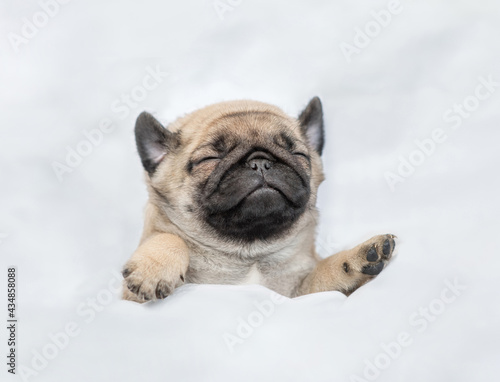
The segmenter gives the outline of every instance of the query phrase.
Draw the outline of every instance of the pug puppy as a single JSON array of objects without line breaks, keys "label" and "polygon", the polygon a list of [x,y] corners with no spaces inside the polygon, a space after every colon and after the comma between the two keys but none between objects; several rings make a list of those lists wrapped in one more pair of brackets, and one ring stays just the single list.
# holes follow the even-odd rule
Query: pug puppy
[{"label": "pug puppy", "polygon": [[143,112],[137,119],[135,130],[137,148],[144,168],[149,198],[146,208],[144,229],[139,246],[123,269],[124,284],[123,299],[139,302],[165,298],[184,283],[216,284],[260,284],[289,297],[324,291],[339,291],[348,295],[380,273],[391,258],[395,245],[395,236],[390,234],[377,236],[351,249],[321,260],[315,251],[315,231],[319,214],[315,206],[318,188],[324,177],[320,156],[324,146],[323,112],[320,98],[314,97],[296,120],[277,107],[256,101],[236,101],[219,103],[196,111],[175,121],[166,128],[150,114]]}]

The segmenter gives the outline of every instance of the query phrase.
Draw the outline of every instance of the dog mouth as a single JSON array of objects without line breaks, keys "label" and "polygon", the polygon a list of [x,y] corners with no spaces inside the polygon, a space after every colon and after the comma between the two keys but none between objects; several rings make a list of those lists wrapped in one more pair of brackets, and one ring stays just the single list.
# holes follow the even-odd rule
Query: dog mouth
[{"label": "dog mouth", "polygon": [[243,204],[245,201],[264,202],[269,199],[283,199],[292,208],[299,208],[304,202],[304,194],[309,192],[308,187],[303,187],[297,176],[292,176],[291,171],[287,174],[277,170],[277,173],[272,176],[265,176],[251,172],[247,173],[238,174],[238,172],[227,174],[221,181],[215,191],[211,193],[206,199],[212,213],[229,211]]},{"label": "dog mouth", "polygon": [[274,211],[279,207],[284,208],[293,208],[291,201],[279,190],[266,184],[261,186],[260,186],[251,191],[229,210],[236,210],[234,209],[249,207],[246,205],[253,205],[258,206],[259,214],[256,218],[265,216]]},{"label": "dog mouth", "polygon": [[251,192],[246,196],[247,198],[253,196],[253,197],[257,197],[270,194],[275,194],[282,195],[282,193],[280,191],[266,185],[259,188],[258,188]]},{"label": "dog mouth", "polygon": [[291,205],[294,205],[294,195],[289,193],[286,186],[283,182],[277,182],[272,180],[274,179],[268,180],[262,178],[261,182],[252,189],[250,189],[240,202],[248,198],[252,197],[254,198],[273,195],[276,196],[280,196],[287,200]]}]

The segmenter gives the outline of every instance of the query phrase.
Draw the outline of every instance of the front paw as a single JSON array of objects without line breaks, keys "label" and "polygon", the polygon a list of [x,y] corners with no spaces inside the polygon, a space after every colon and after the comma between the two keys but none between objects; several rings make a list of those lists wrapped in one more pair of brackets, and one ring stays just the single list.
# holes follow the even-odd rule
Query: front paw
[{"label": "front paw", "polygon": [[387,263],[391,258],[395,248],[395,236],[391,234],[387,234],[374,237],[362,245],[358,254],[361,262],[363,264],[360,271],[364,274],[371,276],[376,276],[382,271]]},{"label": "front paw", "polygon": [[184,284],[187,267],[183,266],[182,262],[178,261],[170,261],[168,265],[151,258],[142,258],[137,260],[133,259],[126,263],[122,272],[125,287],[137,298],[141,301],[146,301],[165,298],[172,293],[174,289]]},{"label": "front paw", "polygon": [[346,291],[349,294],[368,281],[380,274],[392,257],[396,245],[395,240],[396,236],[391,234],[387,234],[374,237],[348,252],[348,256],[345,257],[342,265],[344,273],[349,278],[348,287]]},{"label": "front paw", "polygon": [[163,299],[173,292],[173,290],[181,285],[185,282],[185,277],[189,263],[189,251],[187,246],[183,240],[177,236],[167,233],[163,233],[151,237],[144,242],[136,251],[132,257],[126,264],[123,269],[124,284],[123,299],[141,302],[158,299]]}]

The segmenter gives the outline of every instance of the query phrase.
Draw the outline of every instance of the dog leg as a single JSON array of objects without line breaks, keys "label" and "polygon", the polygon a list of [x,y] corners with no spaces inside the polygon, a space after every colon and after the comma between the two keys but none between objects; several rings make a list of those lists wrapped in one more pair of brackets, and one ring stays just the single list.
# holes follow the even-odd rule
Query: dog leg
[{"label": "dog leg", "polygon": [[188,268],[189,262],[189,253],[188,248],[184,241],[176,235],[165,233],[157,233],[145,240],[134,253],[130,259],[125,265],[122,272],[124,278],[123,299],[139,302],[144,302],[149,300],[162,299],[168,296],[177,287],[183,284],[185,279],[185,274]]},{"label": "dog leg", "polygon": [[380,273],[391,258],[395,247],[394,235],[389,234],[376,236],[365,242],[350,250],[343,251],[320,261],[315,268],[303,281],[298,291],[297,295],[301,295],[325,291],[339,291],[348,295],[375,277]]}]

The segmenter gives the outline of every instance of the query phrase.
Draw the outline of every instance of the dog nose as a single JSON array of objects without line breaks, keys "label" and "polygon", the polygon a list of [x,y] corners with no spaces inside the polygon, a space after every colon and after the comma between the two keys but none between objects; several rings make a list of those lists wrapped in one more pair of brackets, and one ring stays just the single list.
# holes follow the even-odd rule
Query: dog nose
[{"label": "dog nose", "polygon": [[271,168],[272,162],[266,159],[253,159],[247,163],[249,164],[249,165],[251,169],[255,170],[259,170],[263,172],[268,170]]},{"label": "dog nose", "polygon": [[265,172],[271,168],[273,163],[271,158],[268,154],[261,152],[254,152],[247,160],[247,165],[253,170],[258,171]]}]

